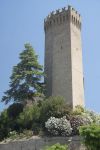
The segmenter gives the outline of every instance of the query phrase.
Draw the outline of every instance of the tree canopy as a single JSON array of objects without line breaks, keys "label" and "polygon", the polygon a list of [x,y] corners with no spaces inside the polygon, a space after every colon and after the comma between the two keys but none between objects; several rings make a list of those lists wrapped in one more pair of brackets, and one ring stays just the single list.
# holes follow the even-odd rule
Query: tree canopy
[{"label": "tree canopy", "polygon": [[34,101],[34,97],[40,96],[43,92],[43,81],[42,83],[43,77],[43,67],[39,64],[38,60],[38,56],[36,55],[34,50],[32,46],[29,44],[25,44],[25,49],[21,52],[19,56],[20,62],[15,66],[13,68],[12,74],[10,78],[9,88],[5,93],[4,91],[4,96],[2,98],[2,102],[8,103],[9,101],[18,102],[27,102],[25,101],[30,100]]}]

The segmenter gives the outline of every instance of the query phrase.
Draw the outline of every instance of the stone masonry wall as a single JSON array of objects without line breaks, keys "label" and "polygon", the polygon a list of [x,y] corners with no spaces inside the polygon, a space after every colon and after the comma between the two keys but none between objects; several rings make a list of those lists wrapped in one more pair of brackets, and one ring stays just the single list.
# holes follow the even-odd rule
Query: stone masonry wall
[{"label": "stone masonry wall", "polygon": [[55,143],[68,144],[70,148],[70,150],[85,150],[85,147],[81,144],[80,137],[76,136],[75,137],[71,138],[73,137],[66,138],[68,137],[48,137],[42,138],[36,137],[32,139],[23,141],[18,141],[12,142],[5,144],[0,144],[0,150],[43,150],[44,147],[47,146],[55,144]]}]

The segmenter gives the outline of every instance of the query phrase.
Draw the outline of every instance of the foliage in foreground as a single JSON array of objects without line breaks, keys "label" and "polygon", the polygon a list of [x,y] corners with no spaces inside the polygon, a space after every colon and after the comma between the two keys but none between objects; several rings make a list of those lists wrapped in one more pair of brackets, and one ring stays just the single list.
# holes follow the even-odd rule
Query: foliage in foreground
[{"label": "foliage in foreground", "polygon": [[23,112],[24,107],[23,104],[19,103],[14,103],[8,107],[7,112],[9,118],[13,120],[14,119],[15,119],[19,116],[21,112]]},{"label": "foliage in foreground", "polygon": [[69,118],[70,112],[71,111],[69,106],[68,108],[68,106],[63,98],[64,97],[58,96],[54,97],[50,97],[42,102],[41,110],[41,114],[40,118],[43,125],[45,125],[45,122],[51,117],[61,118],[61,117],[65,116]]},{"label": "foliage in foreground", "polygon": [[32,131],[28,130],[25,130],[21,133],[19,133],[15,131],[9,132],[8,139],[15,140],[16,138],[16,140],[24,138],[29,138],[33,136]]},{"label": "foliage in foreground", "polygon": [[91,125],[80,127],[80,134],[83,138],[83,141],[86,146],[88,150],[99,150],[100,148],[100,125],[93,124]]},{"label": "foliage in foreground", "polygon": [[7,114],[7,110],[5,110],[1,113],[0,118],[0,141],[8,136],[9,130],[8,126],[9,122],[9,120]]},{"label": "foliage in foreground", "polygon": [[45,128],[45,123],[54,113],[54,116],[58,116],[59,118],[64,116],[65,115],[69,114],[67,108],[66,110],[67,106],[65,102],[62,97],[51,97],[48,99],[44,100],[39,103],[38,102],[28,106],[26,106],[23,108],[22,104],[18,103],[13,104],[6,110],[1,113],[0,118],[0,132],[2,132],[2,134],[0,134],[0,140],[4,139],[5,138],[9,135],[9,132],[15,131],[19,133],[22,132],[24,131],[22,130],[29,130],[33,131],[35,135],[36,135],[42,132]]},{"label": "foliage in foreground", "polygon": [[56,144],[55,144],[51,146],[46,147],[44,150],[68,150],[68,146],[66,145],[62,145],[58,143]]},{"label": "foliage in foreground", "polygon": [[72,129],[70,123],[66,118],[65,116],[61,118],[50,117],[52,118],[48,119],[48,120],[45,124],[45,126],[47,129],[49,133],[50,134],[56,136],[70,136],[72,132]]},{"label": "foliage in foreground", "polygon": [[59,135],[61,136],[78,135],[79,133],[79,127],[83,125],[94,123],[100,125],[100,116],[93,113],[89,111],[88,112],[82,108],[81,107],[77,107],[74,111],[74,112],[71,111],[66,104],[66,103],[62,97],[56,96],[58,97],[51,97],[47,99],[45,99],[39,102],[39,101],[32,104],[33,105],[24,106],[24,108],[23,109],[23,105],[19,103],[15,103],[10,106],[9,107],[9,108],[3,111],[0,115],[0,140],[4,140],[3,139],[8,137],[10,132],[11,133],[17,132],[19,136],[19,134],[23,133],[24,130],[29,130],[36,135],[51,135],[55,136]]},{"label": "foliage in foreground", "polygon": [[18,123],[19,123],[21,128],[24,129],[33,130],[35,135],[36,132],[38,134],[40,126],[40,108],[37,104],[33,104],[33,105],[25,107],[22,113],[21,112],[18,118]]},{"label": "foliage in foreground", "polygon": [[9,89],[3,94],[5,94],[2,99],[2,102],[8,103],[9,101],[18,102],[26,103],[27,101],[28,100],[34,101],[34,99],[37,95],[39,97],[43,92],[43,83],[41,83],[41,82],[43,75],[43,67],[39,64],[38,60],[38,56],[36,55],[34,50],[32,46],[29,44],[25,44],[25,50],[21,53],[20,54],[20,61],[17,65],[13,67],[13,71],[11,76],[10,79]]},{"label": "foliage in foreground", "polygon": [[79,127],[84,125],[88,125],[92,123],[92,119],[89,117],[85,115],[84,116],[82,115],[74,115],[76,116],[72,116],[70,119],[70,121],[72,129],[72,134],[74,135],[78,135],[79,133]]}]

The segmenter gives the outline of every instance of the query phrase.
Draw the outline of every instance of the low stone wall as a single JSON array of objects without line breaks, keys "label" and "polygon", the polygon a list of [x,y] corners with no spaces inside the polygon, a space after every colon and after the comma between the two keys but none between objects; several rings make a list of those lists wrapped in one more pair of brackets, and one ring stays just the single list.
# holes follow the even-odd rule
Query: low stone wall
[{"label": "low stone wall", "polygon": [[68,144],[69,145],[69,149],[72,150],[85,150],[85,147],[81,144],[80,137],[76,136],[72,137],[68,137],[70,138],[66,137],[45,137],[43,138],[35,137],[32,139],[20,141],[10,142],[6,144],[0,144],[0,150],[44,150],[42,149],[46,146],[52,145],[56,143],[64,144]]}]

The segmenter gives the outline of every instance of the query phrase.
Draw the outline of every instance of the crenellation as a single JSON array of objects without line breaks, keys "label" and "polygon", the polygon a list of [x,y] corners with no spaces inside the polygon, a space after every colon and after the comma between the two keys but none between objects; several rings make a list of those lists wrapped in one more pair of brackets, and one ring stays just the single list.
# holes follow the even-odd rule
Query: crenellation
[{"label": "crenellation", "polygon": [[59,12],[60,9],[58,9],[57,11],[56,9],[56,14],[59,14],[60,10]]},{"label": "crenellation", "polygon": [[53,26],[53,25],[56,26],[54,25],[59,25],[67,21],[67,23],[69,18],[70,18],[70,22],[74,25],[79,29],[81,29],[81,16],[80,15],[73,7],[69,6],[67,7],[69,8],[65,7],[61,9],[55,10],[57,11],[52,11],[45,19],[44,21],[45,27],[44,29],[47,30]]},{"label": "crenellation", "polygon": [[63,9],[62,7],[62,12],[67,10],[67,8],[65,6]]},{"label": "crenellation", "polygon": [[56,11],[52,11],[44,20],[46,21],[44,22],[48,21],[48,19],[55,15],[55,16],[61,14],[62,13],[66,13],[68,9],[66,8],[68,7],[65,7],[61,9],[57,9]]},{"label": "crenellation", "polygon": [[77,13],[79,12],[75,10],[72,6],[68,6],[68,11],[72,12],[78,16],[79,17],[81,17],[79,13]]},{"label": "crenellation", "polygon": [[51,14],[51,16],[54,15],[54,11],[52,11]]},{"label": "crenellation", "polygon": [[78,17],[77,19],[76,17],[72,15],[71,18],[72,25],[73,23],[77,28],[81,29],[81,22]]}]

